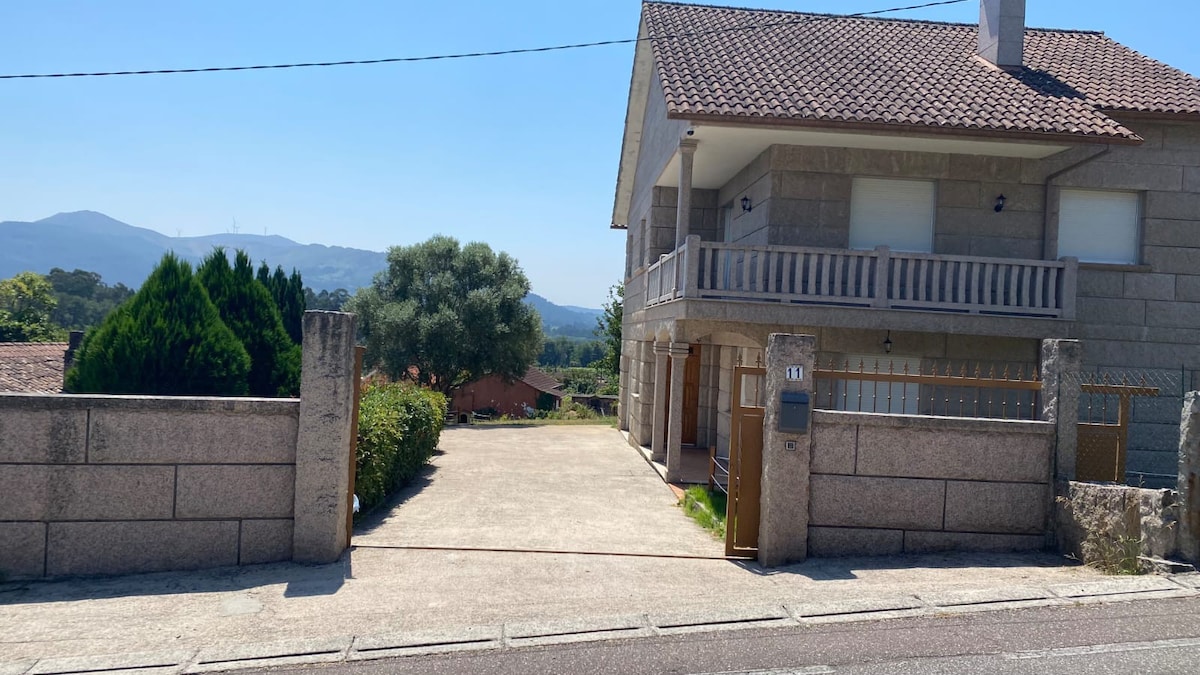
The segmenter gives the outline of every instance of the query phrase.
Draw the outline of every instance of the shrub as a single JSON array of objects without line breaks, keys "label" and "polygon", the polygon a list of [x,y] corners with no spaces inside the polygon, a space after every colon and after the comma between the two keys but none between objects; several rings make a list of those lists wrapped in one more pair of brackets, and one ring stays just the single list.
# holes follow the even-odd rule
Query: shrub
[{"label": "shrub", "polygon": [[81,393],[236,396],[246,394],[250,359],[240,341],[222,321],[216,308],[186,262],[168,253],[135,295],[106,318],[98,328],[88,334],[72,368],[66,376],[68,392]]},{"label": "shrub", "polygon": [[390,495],[412,480],[433,454],[443,427],[448,404],[442,394],[403,383],[366,384],[360,400],[355,491],[360,500],[360,508],[364,512],[381,503]]}]

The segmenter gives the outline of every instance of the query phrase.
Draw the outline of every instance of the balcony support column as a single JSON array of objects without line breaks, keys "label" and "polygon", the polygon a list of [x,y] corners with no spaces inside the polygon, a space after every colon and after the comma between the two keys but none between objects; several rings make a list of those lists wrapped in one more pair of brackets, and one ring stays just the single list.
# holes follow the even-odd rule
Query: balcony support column
[{"label": "balcony support column", "polygon": [[676,220],[676,232],[675,249],[680,248],[685,242],[689,233],[691,210],[694,157],[698,144],[697,140],[685,137],[679,141],[680,166]]}]

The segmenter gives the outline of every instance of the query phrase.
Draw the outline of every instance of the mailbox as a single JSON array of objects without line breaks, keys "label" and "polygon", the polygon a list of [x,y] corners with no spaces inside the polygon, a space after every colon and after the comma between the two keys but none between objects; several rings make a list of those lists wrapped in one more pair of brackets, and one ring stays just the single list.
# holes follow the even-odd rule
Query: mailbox
[{"label": "mailbox", "polygon": [[808,392],[786,392],[781,393],[781,404],[778,422],[779,431],[804,433],[808,431],[810,412],[810,398]]}]

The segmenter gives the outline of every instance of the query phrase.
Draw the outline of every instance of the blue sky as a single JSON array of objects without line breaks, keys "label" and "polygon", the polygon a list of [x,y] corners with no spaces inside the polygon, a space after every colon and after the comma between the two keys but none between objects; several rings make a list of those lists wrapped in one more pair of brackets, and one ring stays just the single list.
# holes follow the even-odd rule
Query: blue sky
[{"label": "blue sky", "polygon": [[[628,45],[564,52],[470,60],[303,70],[109,78],[0,81],[0,220],[34,220],[61,211],[89,209],[169,234],[199,235],[228,231],[235,219],[243,232],[279,234],[300,241],[380,250],[421,241],[436,233],[486,242],[519,258],[537,292],[559,303],[597,307],[623,271],[624,234],[609,227],[633,47]],[[639,3],[632,0],[463,0],[443,2],[343,2],[198,0],[194,2],[5,0],[0,3],[0,71],[8,73],[186,67],[389,57],[514,48],[630,37],[636,33]],[[1028,0],[1030,26],[1097,29],[1147,55],[1197,75],[1200,55],[1192,34],[1200,21],[1200,7],[1192,1]],[[843,14],[917,3],[921,0],[760,0],[716,3]],[[900,13],[894,16],[966,22],[978,21],[977,1]]]}]

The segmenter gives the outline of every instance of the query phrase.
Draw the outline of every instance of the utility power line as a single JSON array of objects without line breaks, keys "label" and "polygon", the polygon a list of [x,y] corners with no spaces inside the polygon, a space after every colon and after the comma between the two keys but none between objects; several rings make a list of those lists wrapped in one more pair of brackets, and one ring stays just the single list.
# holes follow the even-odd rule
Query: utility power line
[{"label": "utility power line", "polygon": [[288,69],[406,63],[445,60],[468,59],[551,52],[636,43],[644,41],[666,40],[695,37],[723,33],[765,29],[849,17],[863,17],[931,7],[963,3],[968,0],[939,0],[920,4],[869,11],[845,15],[812,15],[790,20],[659,36],[655,36],[504,50],[406,57],[318,62],[168,69],[129,70],[125,71],[12,74],[0,75],[0,80],[17,79],[38,79],[153,75]]}]

